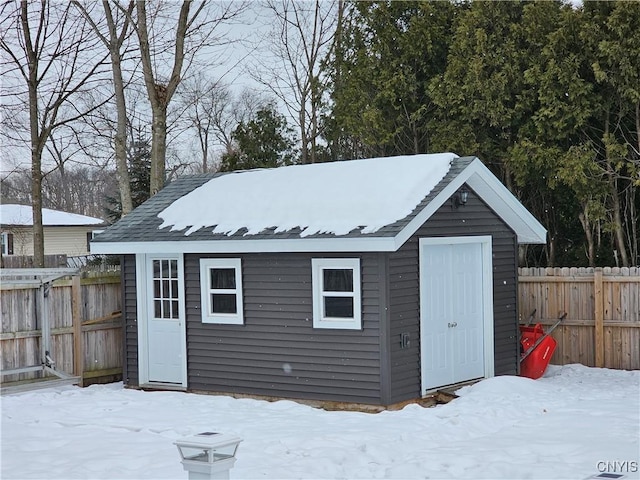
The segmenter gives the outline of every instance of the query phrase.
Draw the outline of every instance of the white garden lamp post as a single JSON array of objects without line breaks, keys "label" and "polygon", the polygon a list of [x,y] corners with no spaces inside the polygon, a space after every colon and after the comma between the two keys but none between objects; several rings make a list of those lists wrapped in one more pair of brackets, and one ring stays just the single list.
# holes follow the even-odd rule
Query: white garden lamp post
[{"label": "white garden lamp post", "polygon": [[189,471],[188,480],[229,480],[229,470],[234,466],[236,459],[235,455],[239,444],[243,439],[231,435],[212,432],[205,432],[183,438],[174,442],[180,453],[184,470]]}]

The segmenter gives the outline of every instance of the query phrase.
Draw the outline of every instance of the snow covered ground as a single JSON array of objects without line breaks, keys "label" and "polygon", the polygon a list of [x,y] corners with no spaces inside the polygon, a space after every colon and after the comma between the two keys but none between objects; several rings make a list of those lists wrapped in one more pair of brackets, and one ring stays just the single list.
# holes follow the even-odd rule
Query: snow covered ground
[{"label": "snow covered ground", "polygon": [[243,437],[232,479],[444,478],[501,479],[584,479],[604,471],[622,471],[628,479],[640,479],[640,371],[628,372],[572,366],[550,367],[545,377],[537,381],[516,377],[496,377],[459,390],[460,398],[446,405],[428,409],[412,404],[401,410],[373,414],[354,412],[329,412],[288,401],[273,402],[171,392],[146,392],[124,389],[120,383],[86,388],[64,387],[1,397],[2,424],[1,479],[138,479],[187,478],[173,442],[178,438],[205,431],[225,432]]}]

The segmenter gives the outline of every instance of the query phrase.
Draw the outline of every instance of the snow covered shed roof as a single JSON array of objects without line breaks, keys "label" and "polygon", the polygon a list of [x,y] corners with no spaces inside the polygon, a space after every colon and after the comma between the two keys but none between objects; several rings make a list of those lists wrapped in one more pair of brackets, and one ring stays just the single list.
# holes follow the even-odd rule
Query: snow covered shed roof
[{"label": "snow covered shed roof", "polygon": [[545,243],[546,230],[476,157],[460,157],[450,153],[366,159],[215,174],[206,174],[180,178],[167,186],[156,195],[92,240],[91,253],[218,253],[311,251],[395,251],[446,201],[466,182],[516,233],[520,243]]},{"label": "snow covered shed roof", "polygon": [[[106,222],[102,219],[68,212],[42,208],[43,226],[78,226],[105,225]],[[28,205],[7,204],[2,204],[0,207],[0,224],[4,226],[33,226],[32,206]]]}]

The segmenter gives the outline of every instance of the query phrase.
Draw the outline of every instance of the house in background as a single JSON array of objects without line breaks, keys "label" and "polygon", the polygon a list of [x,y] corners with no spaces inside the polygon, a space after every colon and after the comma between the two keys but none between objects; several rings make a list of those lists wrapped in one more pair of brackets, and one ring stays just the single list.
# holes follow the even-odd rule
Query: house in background
[{"label": "house in background", "polygon": [[[98,218],[44,208],[42,209],[44,242],[44,255],[55,255],[80,256],[89,254],[89,243],[96,230],[100,231],[106,226],[106,222]],[[0,230],[2,250],[2,255],[33,256],[33,224],[32,207],[28,205],[2,204],[0,208]]]},{"label": "house in background", "polygon": [[546,230],[478,159],[448,153],[356,160],[180,178],[92,240],[92,253],[121,254],[126,353],[123,381],[129,386],[386,405],[412,399],[443,386],[496,375],[517,374],[519,367],[517,288],[517,252],[519,243],[545,243]]}]

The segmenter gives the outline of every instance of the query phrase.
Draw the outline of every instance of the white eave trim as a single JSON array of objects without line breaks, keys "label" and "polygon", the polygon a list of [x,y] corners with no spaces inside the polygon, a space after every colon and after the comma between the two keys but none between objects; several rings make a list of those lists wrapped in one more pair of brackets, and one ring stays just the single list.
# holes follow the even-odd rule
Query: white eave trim
[{"label": "white eave trim", "polygon": [[544,227],[520,202],[488,169],[477,157],[463,173],[468,175],[466,182],[516,233],[518,244],[546,244],[547,231]]},{"label": "white eave trim", "polygon": [[91,242],[91,254],[128,254],[151,253],[250,253],[303,252],[355,252],[378,251],[393,251],[397,249],[394,237],[369,237],[365,238],[279,239],[188,241],[124,242]]},{"label": "white eave trim", "polygon": [[482,163],[479,159],[475,158],[466,168],[438,193],[432,201],[420,212],[394,237],[379,237],[371,236],[344,238],[320,238],[259,239],[195,241],[103,242],[91,242],[91,254],[190,253],[265,253],[288,252],[374,252],[396,251],[466,182],[492,210],[516,233],[518,244],[546,244],[546,230],[518,200]]},{"label": "white eave trim", "polygon": [[398,249],[465,183],[469,185],[492,210],[506,223],[513,229],[517,236],[518,243],[525,244],[545,244],[547,231],[504,185],[486,168],[479,159],[475,158],[472,162],[439,193],[394,239]]}]

